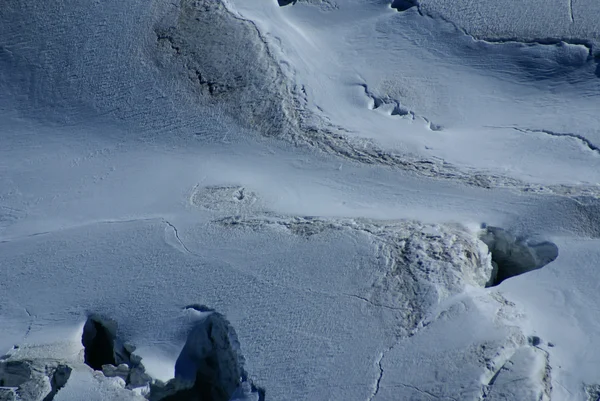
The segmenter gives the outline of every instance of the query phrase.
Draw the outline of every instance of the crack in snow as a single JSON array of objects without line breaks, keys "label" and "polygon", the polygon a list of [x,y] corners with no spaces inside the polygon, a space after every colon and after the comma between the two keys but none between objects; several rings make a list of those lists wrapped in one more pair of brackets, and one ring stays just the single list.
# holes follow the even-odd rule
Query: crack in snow
[{"label": "crack in snow", "polygon": [[33,321],[35,318],[35,316],[31,314],[28,308],[24,308],[25,310],[25,311],[30,319],[30,322],[26,331],[23,337],[23,340],[25,340],[30,333],[33,325]]},{"label": "crack in snow", "polygon": [[600,147],[597,146],[588,139],[582,135],[578,134],[568,133],[561,133],[543,129],[536,130],[532,129],[524,129],[516,127],[510,127],[517,131],[525,133],[543,133],[551,136],[560,137],[569,137],[577,139],[583,143],[587,148],[592,151],[600,154]]},{"label": "crack in snow", "polygon": [[571,23],[574,23],[574,19],[573,4],[573,0],[568,0],[569,14],[569,16]]},{"label": "crack in snow", "polygon": [[411,111],[406,108],[398,101],[389,97],[389,96],[380,97],[376,95],[368,88],[367,84],[359,84],[364,90],[366,96],[370,98],[373,102],[372,110],[375,110],[379,108],[384,105],[390,105],[394,107],[390,113],[392,116],[397,115],[402,116],[402,117],[406,116],[413,120],[416,118],[415,113]]},{"label": "crack in snow", "polygon": [[343,295],[344,295],[361,300],[375,307],[398,311],[404,309],[399,307],[394,307],[386,305],[376,303],[372,301],[367,298],[357,295],[344,293]]},{"label": "crack in snow", "polygon": [[[560,45],[563,43],[571,45],[581,45],[587,48],[590,56],[592,58],[594,45],[591,40],[574,37],[535,37],[531,39],[527,39],[516,37],[480,37],[470,33],[464,28],[460,26],[455,22],[448,18],[438,13],[434,14],[423,10],[423,8],[419,6],[418,10],[420,15],[424,17],[437,18],[451,25],[461,33],[473,40],[488,43],[498,44],[511,43],[546,45]],[[574,16],[572,4],[572,0],[567,0],[569,3],[569,11],[571,22],[574,22]]]},{"label": "crack in snow", "polygon": [[548,351],[538,346],[540,345],[531,345],[535,348],[539,350],[544,354],[545,362],[545,366],[544,373],[542,377],[542,382],[544,385],[544,392],[549,401],[551,399],[552,389],[552,381],[551,372],[552,368],[550,362],[550,355]]},{"label": "crack in snow", "polygon": [[196,254],[190,250],[183,242],[180,237],[179,234],[178,230],[174,224],[163,218],[162,221],[168,226],[172,229],[176,239],[180,246],[184,249],[186,253],[194,255]]},{"label": "crack in snow", "polygon": [[[373,400],[377,395],[380,389],[380,387],[384,372],[382,365],[382,361],[385,355],[385,352],[381,352],[376,362],[376,364],[379,370],[379,374],[374,385],[373,391],[371,395],[367,400],[368,401],[373,401]],[[389,352],[393,347],[392,345],[386,352]]]},{"label": "crack in snow", "polygon": [[413,385],[403,384],[404,383],[400,383],[393,386],[391,387],[400,387],[409,388],[414,390],[431,398],[438,399],[448,399],[454,401],[458,401],[456,398],[446,395],[439,396],[430,392],[425,390],[421,390],[421,389]]}]

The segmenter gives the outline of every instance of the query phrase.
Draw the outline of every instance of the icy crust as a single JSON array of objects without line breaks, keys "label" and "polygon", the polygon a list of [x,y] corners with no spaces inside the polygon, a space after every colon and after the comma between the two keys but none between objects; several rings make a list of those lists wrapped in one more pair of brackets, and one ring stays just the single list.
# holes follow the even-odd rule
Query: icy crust
[{"label": "icy crust", "polygon": [[468,286],[484,287],[489,283],[493,272],[490,255],[485,245],[463,227],[447,225],[430,225],[412,221],[401,221],[385,222],[355,219],[335,220],[307,217],[281,217],[266,216],[259,218],[229,217],[217,220],[217,224],[231,228],[255,230],[284,230],[294,235],[306,238],[337,230],[352,232],[365,236],[373,243],[378,272],[377,278],[370,283],[364,300],[374,305],[381,306],[395,311],[398,325],[401,335],[408,335],[422,326],[424,318],[435,305],[450,296],[461,292]]}]

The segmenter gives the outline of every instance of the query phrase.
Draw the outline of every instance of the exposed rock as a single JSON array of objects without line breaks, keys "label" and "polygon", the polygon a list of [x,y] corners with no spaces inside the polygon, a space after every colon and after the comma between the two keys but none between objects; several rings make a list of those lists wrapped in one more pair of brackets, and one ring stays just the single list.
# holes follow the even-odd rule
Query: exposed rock
[{"label": "exposed rock", "polygon": [[0,387],[0,401],[16,401],[18,400],[17,396],[16,389],[12,388],[4,388]]}]

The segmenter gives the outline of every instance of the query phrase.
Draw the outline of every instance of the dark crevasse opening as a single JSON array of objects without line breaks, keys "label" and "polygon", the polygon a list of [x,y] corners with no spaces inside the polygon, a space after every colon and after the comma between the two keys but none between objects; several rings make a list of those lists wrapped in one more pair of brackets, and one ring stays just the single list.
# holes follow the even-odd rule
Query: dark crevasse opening
[{"label": "dark crevasse opening", "polygon": [[494,266],[494,271],[487,287],[495,286],[507,279],[530,271],[542,268],[557,258],[559,251],[557,245],[548,241],[536,242],[516,237],[502,228],[487,226],[479,238],[487,245],[492,257],[492,263]]},{"label": "dark crevasse opening", "polygon": [[89,366],[95,370],[102,370],[103,365],[112,365],[116,366],[122,364],[130,365],[130,352],[126,350],[124,346],[117,338],[117,323],[110,319],[95,315],[91,315],[84,325],[82,337],[82,343],[84,347],[84,362]]},{"label": "dark crevasse opening", "polygon": [[418,1],[416,0],[394,0],[391,5],[391,7],[401,12],[405,11],[413,7],[419,6],[418,5]]}]

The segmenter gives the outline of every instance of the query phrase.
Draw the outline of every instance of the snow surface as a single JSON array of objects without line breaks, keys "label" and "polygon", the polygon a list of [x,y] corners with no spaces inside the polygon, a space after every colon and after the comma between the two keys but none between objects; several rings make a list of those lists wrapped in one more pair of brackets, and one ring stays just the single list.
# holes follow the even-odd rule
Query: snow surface
[{"label": "snow surface", "polygon": [[[65,364],[73,370],[53,400],[143,399],[147,391],[85,366],[82,333],[87,317],[97,313],[118,323],[117,339],[134,345],[148,375],[164,382],[176,376],[176,363],[199,319],[187,305],[206,305],[226,317],[235,331],[249,381],[266,390],[266,400],[584,400],[598,384],[600,293],[595,277],[600,258],[600,76],[596,52],[599,11],[593,2],[552,2],[536,8],[508,1],[471,3],[423,1],[401,13],[384,0],[300,1],[280,7],[277,1],[251,0],[44,2],[5,0],[0,10],[0,355],[0,397],[23,389],[4,385],[6,366],[32,360],[39,372],[17,382],[41,392],[50,391],[54,366]],[[555,261],[486,289],[493,275],[492,256],[480,238],[482,225],[502,228],[525,243],[552,242],[559,250]],[[231,399],[258,399],[245,380]]]}]

